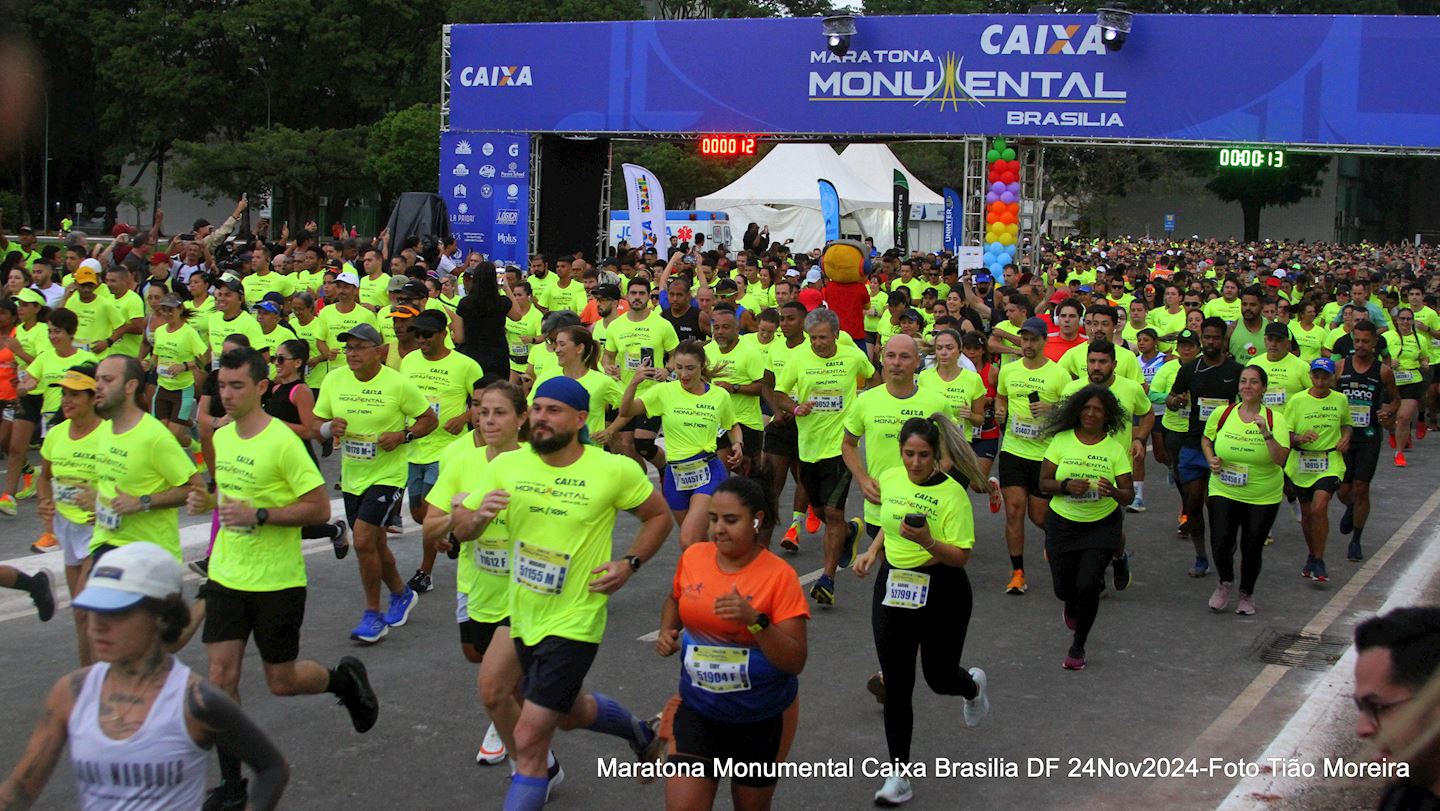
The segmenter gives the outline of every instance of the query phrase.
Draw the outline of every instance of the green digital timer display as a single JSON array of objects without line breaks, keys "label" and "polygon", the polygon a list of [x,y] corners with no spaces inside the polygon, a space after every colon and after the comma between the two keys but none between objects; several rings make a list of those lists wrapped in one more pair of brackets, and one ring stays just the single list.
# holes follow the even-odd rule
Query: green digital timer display
[{"label": "green digital timer display", "polygon": [[1265,148],[1253,148],[1233,147],[1219,149],[1219,167],[1224,168],[1250,168],[1279,169],[1284,167],[1286,162],[1286,153],[1284,149]]}]

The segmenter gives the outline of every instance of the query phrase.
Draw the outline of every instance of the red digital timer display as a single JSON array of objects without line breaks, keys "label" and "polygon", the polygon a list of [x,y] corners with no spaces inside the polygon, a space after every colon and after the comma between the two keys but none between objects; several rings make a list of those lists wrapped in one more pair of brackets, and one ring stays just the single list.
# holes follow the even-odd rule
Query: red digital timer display
[{"label": "red digital timer display", "polygon": [[756,154],[756,137],[752,135],[715,134],[701,136],[699,143],[700,154],[704,156],[727,158],[733,157],[752,156]]}]

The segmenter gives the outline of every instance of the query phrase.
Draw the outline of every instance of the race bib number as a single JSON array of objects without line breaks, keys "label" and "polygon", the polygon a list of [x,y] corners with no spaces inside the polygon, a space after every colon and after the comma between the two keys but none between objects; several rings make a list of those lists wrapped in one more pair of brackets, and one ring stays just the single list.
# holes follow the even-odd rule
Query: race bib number
[{"label": "race bib number", "polygon": [[725,693],[751,690],[749,674],[750,648],[697,645],[692,645],[687,648],[684,665],[693,685],[710,693]]},{"label": "race bib number", "polygon": [[440,418],[440,403],[436,400],[431,400],[429,403],[429,410],[436,416],[437,420]]},{"label": "race bib number", "polygon": [[1371,422],[1371,409],[1369,405],[1359,405],[1351,404],[1350,411],[1353,427],[1360,428],[1370,427]]},{"label": "race bib number", "polygon": [[1270,406],[1283,406],[1286,401],[1287,392],[1283,389],[1268,389],[1263,396],[1263,404]]},{"label": "race bib number", "polygon": [[520,541],[517,545],[514,572],[515,582],[534,593],[545,596],[559,595],[563,589],[571,557],[569,554],[542,548]]},{"label": "race bib number", "polygon": [[97,501],[95,516],[97,525],[108,530],[115,531],[119,530],[121,525],[122,517],[111,505],[108,501],[102,499]]},{"label": "race bib number", "polygon": [[1223,463],[1220,474],[1220,480],[1223,485],[1234,487],[1245,487],[1248,483],[1248,465],[1239,463]]},{"label": "race bib number", "polygon": [[368,435],[347,435],[341,441],[342,454],[348,458],[365,461],[372,461],[376,459],[378,454],[378,446],[374,438]]},{"label": "race bib number", "polygon": [[641,358],[638,356],[626,356],[626,370],[635,371],[641,368]]},{"label": "race bib number", "polygon": [[1190,419],[1192,412],[1191,408],[1188,404],[1176,412],[1179,417],[1187,421]]},{"label": "race bib number", "polygon": [[813,411],[834,412],[841,412],[844,407],[844,394],[834,390],[818,390],[809,398]]},{"label": "race bib number", "polygon": [[677,489],[683,491],[694,490],[709,484],[711,480],[710,466],[708,457],[671,465]]},{"label": "race bib number", "polygon": [[1078,503],[1089,503],[1098,502],[1100,497],[1098,487],[1098,485],[1094,479],[1088,480],[1089,486],[1085,492],[1079,495],[1070,494],[1066,494],[1067,501]]},{"label": "race bib number", "polygon": [[1326,473],[1329,469],[1329,451],[1305,451],[1300,451],[1299,471],[1305,473]]},{"label": "race bib number", "polygon": [[1229,402],[1222,398],[1209,398],[1201,397],[1199,403],[1200,406],[1199,417],[1201,421],[1209,420],[1210,415],[1218,408],[1222,408]]},{"label": "race bib number", "polygon": [[891,569],[887,578],[886,595],[881,604],[887,607],[910,609],[919,609],[927,604],[931,576],[926,573],[900,569]]},{"label": "race bib number", "polygon": [[176,376],[172,369],[171,365],[162,364],[157,365],[157,376],[160,378],[172,379]]},{"label": "race bib number", "polygon": [[528,353],[528,347],[523,341],[517,338],[512,340],[509,345],[509,354],[513,356],[526,356]]},{"label": "race bib number", "polygon": [[1023,439],[1037,439],[1041,437],[1042,429],[1040,424],[1017,419],[1011,421],[1011,430],[1014,435]]},{"label": "race bib number", "polygon": [[79,501],[81,489],[80,484],[68,483],[58,480],[53,481],[53,493],[54,497],[57,502],[73,506],[79,506]]},{"label": "race bib number", "polygon": [[[503,545],[495,546],[486,545],[493,542],[478,539],[475,544],[474,555],[474,561],[476,568],[482,572],[493,575],[508,576],[510,572],[510,559],[509,548]],[[504,544],[502,540],[494,543]]]},{"label": "race bib number", "polygon": [[1397,369],[1395,372],[1395,381],[1397,386],[1401,386],[1413,383],[1419,379],[1419,375],[1415,370]]}]

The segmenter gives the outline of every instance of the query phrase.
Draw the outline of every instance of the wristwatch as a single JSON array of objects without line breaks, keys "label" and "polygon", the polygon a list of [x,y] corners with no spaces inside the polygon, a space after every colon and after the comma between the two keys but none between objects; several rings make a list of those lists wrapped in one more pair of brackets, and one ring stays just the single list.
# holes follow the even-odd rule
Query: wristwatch
[{"label": "wristwatch", "polygon": [[638,556],[632,555],[627,555],[624,559],[629,565],[633,572],[637,572],[643,564],[643,562]]},{"label": "wristwatch", "polygon": [[255,517],[255,526],[263,526],[268,523],[269,517],[268,509],[264,508],[260,508],[256,510]]},{"label": "wristwatch", "polygon": [[748,625],[747,630],[752,634],[757,634],[767,628],[771,625],[771,620],[767,613],[758,613],[755,623]]},{"label": "wristwatch", "polygon": [[404,435],[404,443],[408,444],[414,440],[414,435],[412,431],[407,430]]},{"label": "wristwatch", "polygon": [[151,495],[140,495],[138,499],[142,511],[149,511],[151,508]]}]

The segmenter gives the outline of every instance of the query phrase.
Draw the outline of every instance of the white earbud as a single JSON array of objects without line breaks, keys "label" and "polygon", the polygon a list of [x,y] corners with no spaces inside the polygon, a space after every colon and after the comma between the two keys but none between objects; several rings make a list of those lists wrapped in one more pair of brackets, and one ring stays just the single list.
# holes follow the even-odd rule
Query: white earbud
[{"label": "white earbud", "polygon": [[758,518],[753,520],[753,528],[758,531],[760,522]]}]

